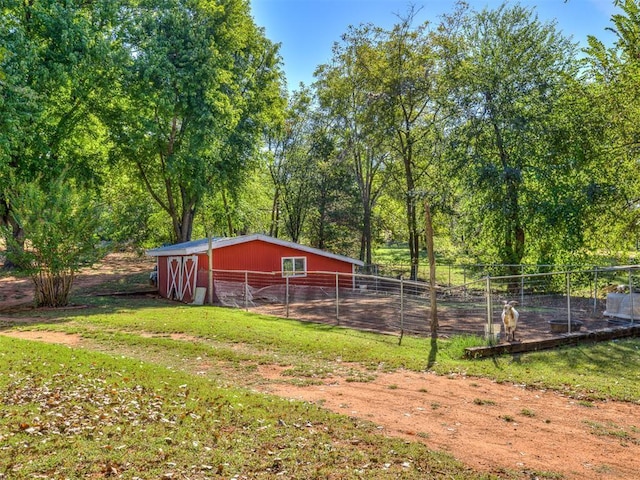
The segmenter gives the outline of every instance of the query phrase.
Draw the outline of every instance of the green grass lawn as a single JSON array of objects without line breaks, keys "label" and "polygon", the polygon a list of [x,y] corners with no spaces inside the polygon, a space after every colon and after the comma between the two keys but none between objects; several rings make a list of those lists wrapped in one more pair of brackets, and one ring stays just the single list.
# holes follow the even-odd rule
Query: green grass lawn
[{"label": "green grass lawn", "polygon": [[[162,301],[130,298],[90,297],[79,299],[90,304],[86,309],[28,312],[29,316],[38,315],[36,323],[20,327],[80,334],[87,342],[82,350],[0,337],[0,478],[278,478],[495,478],[472,472],[447,455],[428,450],[423,444],[380,437],[374,424],[348,417],[333,414],[307,403],[289,401],[251,391],[252,382],[260,382],[257,367],[262,364],[279,364],[299,383],[338,372],[357,382],[368,382],[379,372],[402,368],[418,371],[429,369],[441,374],[456,372],[562,391],[586,402],[600,398],[640,402],[640,341],[634,339],[482,360],[463,360],[463,348],[482,342],[470,336],[437,341],[405,336],[401,347],[395,337],[257,315],[230,309],[182,306]],[[203,375],[198,366],[204,362],[215,367]],[[502,478],[523,478],[517,472]],[[345,367],[350,361],[360,368]]]},{"label": "green grass lawn", "polygon": [[[627,401],[640,401],[640,341],[636,339],[614,341],[519,355],[469,361],[463,358],[465,348],[484,344],[483,339],[463,335],[434,343],[430,339],[405,336],[400,347],[395,336],[382,335],[323,324],[316,324],[249,313],[239,310],[214,307],[192,307],[157,301],[102,297],[94,307],[82,310],[70,310],[66,317],[46,318],[57,313],[49,311],[43,314],[43,323],[30,327],[74,333],[101,338],[106,341],[130,344],[158,340],[141,337],[140,333],[166,334],[178,333],[200,338],[221,345],[221,352],[228,352],[230,345],[242,344],[250,357],[262,362],[297,363],[332,361],[338,358],[345,362],[358,362],[371,368],[406,369],[417,371],[428,369],[440,374],[457,373],[489,377],[497,380],[540,386],[595,399],[608,398]],[[181,345],[177,348],[198,349],[197,344]]]},{"label": "green grass lawn", "polygon": [[376,426],[351,418],[332,414],[307,403],[289,401],[227,386],[223,387],[208,379],[178,371],[166,366],[124,357],[18,340],[0,338],[1,357],[0,396],[3,406],[0,422],[0,461],[2,478],[295,478],[480,478],[446,455],[430,452],[424,445],[383,438],[376,434]]},{"label": "green grass lawn", "polygon": [[[250,370],[251,356],[229,356],[224,352],[218,357],[216,348],[187,348],[192,342],[150,341],[135,340],[135,335],[114,335],[113,340],[96,335],[110,354],[0,337],[0,397],[3,407],[0,417],[0,478],[298,478],[492,478],[474,473],[447,455],[429,451],[423,444],[385,438],[377,434],[376,426],[368,422],[333,414],[307,403],[290,401],[237,388],[216,379],[188,373],[171,365],[178,360],[195,359],[208,354],[208,359],[236,363],[238,369]],[[129,355],[115,355],[123,346]]]},{"label": "green grass lawn", "polygon": [[[471,259],[457,257],[447,250],[443,253],[436,252],[436,283],[445,286],[459,286],[478,279],[487,272],[476,271],[471,268],[465,268],[459,265],[473,263]],[[410,256],[408,246],[404,244],[379,246],[373,253],[373,263],[380,265],[381,273],[388,276],[395,276],[402,275],[405,279],[410,277]],[[419,278],[426,281],[429,277],[429,267],[426,250],[422,249],[420,253],[420,261],[418,274]]]}]

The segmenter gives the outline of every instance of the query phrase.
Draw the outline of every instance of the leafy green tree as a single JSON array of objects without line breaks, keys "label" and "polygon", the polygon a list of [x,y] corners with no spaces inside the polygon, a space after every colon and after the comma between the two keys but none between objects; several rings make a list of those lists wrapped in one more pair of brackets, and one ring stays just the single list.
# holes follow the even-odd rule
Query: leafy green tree
[{"label": "leafy green tree", "polygon": [[[85,189],[80,189],[63,175],[57,179],[48,183],[45,190],[36,182],[21,185],[11,197],[14,222],[24,231],[25,247],[8,249],[9,258],[19,265],[30,275],[35,287],[35,306],[61,307],[68,304],[70,292],[76,272],[83,266],[90,265],[99,259],[103,252],[98,247],[99,207],[92,195]],[[16,241],[9,235],[9,241]]]},{"label": "leafy green tree", "polygon": [[44,186],[63,171],[78,181],[92,183],[99,181],[100,164],[106,159],[105,132],[96,115],[107,90],[114,81],[115,65],[118,59],[110,33],[115,24],[116,2],[99,2],[39,0],[27,1],[5,0],[0,15],[0,223],[13,241],[9,244],[14,248],[21,248],[24,233],[15,221],[14,209],[9,192],[22,184],[39,180]]},{"label": "leafy green tree", "polygon": [[[419,266],[421,232],[425,233],[430,265],[430,281],[432,285],[431,314],[431,327],[434,334],[438,328],[435,297],[435,260],[431,209],[436,195],[439,167],[444,148],[444,134],[447,116],[444,106],[446,98],[440,73],[442,62],[438,51],[437,36],[427,23],[413,26],[417,10],[411,8],[389,32],[369,25],[354,29],[343,37],[344,45],[335,46],[333,64],[319,69],[320,83],[324,88],[322,95],[326,104],[339,119],[338,124],[342,134],[344,149],[352,159],[360,193],[366,226],[364,230],[370,250],[371,234],[371,213],[382,190],[377,190],[385,182],[381,174],[390,175],[394,182],[395,190],[404,202],[411,263],[411,279],[417,279]],[[425,213],[423,218],[418,217],[422,205]]]},{"label": "leafy green tree", "polygon": [[194,226],[194,236],[200,237],[209,235],[218,236],[230,236],[269,231],[272,195],[270,176],[264,161],[244,178],[241,184],[237,185],[231,190],[219,188],[214,191],[204,199]]},{"label": "leafy green tree", "polygon": [[277,116],[281,107],[279,58],[276,46],[267,40],[251,18],[248,3],[243,0],[225,0],[215,3],[203,0],[141,0],[122,11],[122,25],[117,34],[128,55],[124,77],[115,94],[111,112],[106,118],[111,130],[118,157],[123,165],[134,169],[152,197],[171,219],[173,241],[190,240],[196,212],[205,196],[216,188],[227,189],[238,183],[255,160],[264,126]]},{"label": "leafy green tree", "polygon": [[[553,221],[576,219],[571,228],[579,228],[581,183],[570,179],[590,158],[575,130],[568,130],[578,124],[572,113],[571,90],[578,73],[575,45],[561,35],[551,23],[541,23],[532,11],[524,7],[504,5],[494,11],[463,12],[449,56],[455,64],[455,76],[458,86],[454,91],[460,122],[454,134],[460,156],[460,167],[467,192],[462,200],[468,229],[466,237],[482,249],[488,259],[512,266],[506,271],[515,274],[526,253],[527,230],[533,239],[538,234],[548,239],[544,229],[553,229]],[[563,128],[562,123],[570,117],[571,121]]]},{"label": "leafy green tree", "polygon": [[308,143],[297,145],[295,149],[290,150],[285,163],[281,165],[281,172],[286,180],[281,184],[282,192],[282,207],[284,215],[283,223],[287,236],[294,242],[300,242],[313,201],[313,190],[312,175],[314,166]]},{"label": "leafy green tree", "polygon": [[137,249],[150,248],[171,241],[171,232],[167,227],[166,220],[159,208],[149,197],[148,193],[136,178],[114,166],[105,170],[103,175],[110,180],[100,186],[100,197],[105,207],[101,211],[101,220],[100,236],[103,240],[108,241],[118,248],[132,248]]},{"label": "leafy green tree", "polygon": [[606,161],[601,164],[600,177],[608,180],[594,185],[590,193],[603,199],[596,220],[598,235],[592,238],[603,240],[594,246],[613,252],[624,252],[638,247],[640,240],[640,176],[638,172],[640,153],[640,129],[637,121],[640,116],[640,22],[640,3],[636,0],[616,0],[615,4],[620,8],[620,12],[612,16],[612,29],[617,38],[614,47],[608,48],[594,36],[589,37],[589,54],[591,80],[597,101],[592,104],[597,106],[606,126]]},{"label": "leafy green tree", "polygon": [[317,248],[349,252],[354,252],[359,239],[359,223],[354,177],[343,154],[337,150],[331,121],[320,108],[315,114],[310,138],[311,142],[309,154],[313,167],[310,171],[309,180],[311,187],[311,205],[309,223],[307,229],[311,244]]},{"label": "leafy green tree", "polygon": [[300,241],[312,202],[312,193],[313,185],[311,179],[313,171],[311,151],[311,141],[313,118],[313,98],[309,87],[304,87],[292,93],[288,101],[283,123],[268,131],[266,142],[268,150],[267,164],[273,186],[273,195],[271,213],[270,235],[276,237],[281,236],[281,225],[287,236],[293,241]]},{"label": "leafy green tree", "polygon": [[[376,57],[371,62],[372,84],[378,86],[372,94],[372,103],[377,109],[378,121],[384,127],[383,134],[388,138],[391,160],[388,165],[398,192],[404,200],[411,262],[411,279],[417,279],[420,255],[420,240],[423,222],[419,214],[421,205],[431,208],[438,197],[437,191],[443,151],[445,146],[444,135],[449,114],[444,107],[448,95],[441,87],[445,84],[441,75],[442,59],[439,51],[437,30],[432,30],[428,22],[414,27],[414,22],[417,11],[412,8],[390,31],[376,30]],[[429,252],[431,269],[435,269],[433,252]],[[433,231],[432,225],[426,225],[426,232]],[[432,216],[423,217],[428,223]]]},{"label": "leafy green tree", "polygon": [[317,81],[315,85],[323,108],[327,116],[331,118],[337,148],[346,159],[357,188],[360,212],[357,222],[361,224],[360,247],[360,258],[368,265],[372,264],[374,210],[383,191],[389,180],[389,170],[384,166],[389,159],[389,152],[379,120],[379,114],[371,100],[377,89],[370,71],[372,57],[375,58],[375,30],[371,25],[357,27],[350,27],[348,32],[342,36],[342,42],[334,45],[331,64],[321,65],[316,72]]}]

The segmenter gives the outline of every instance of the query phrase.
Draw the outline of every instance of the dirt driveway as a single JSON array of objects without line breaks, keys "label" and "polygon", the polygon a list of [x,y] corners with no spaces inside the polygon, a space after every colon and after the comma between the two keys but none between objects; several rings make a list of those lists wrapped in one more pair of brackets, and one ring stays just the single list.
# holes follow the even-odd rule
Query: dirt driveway
[{"label": "dirt driveway", "polygon": [[[534,479],[542,472],[561,473],[566,479],[615,479],[634,480],[640,478],[640,404],[618,402],[582,402],[557,393],[459,375],[448,376],[402,371],[377,374],[376,379],[368,383],[354,383],[337,376],[325,380],[320,386],[297,386],[290,384],[291,377],[282,376],[282,366],[264,365],[258,370],[264,381],[258,387],[263,391],[288,398],[317,403],[335,412],[368,420],[378,425],[381,433],[427,444],[430,448],[448,452],[475,469],[500,474],[506,472],[523,472],[523,476]],[[6,331],[2,334],[35,340],[62,343],[75,347],[83,347],[83,340],[76,336],[52,332]],[[7,285],[12,280],[0,277],[0,298],[4,302],[9,291],[24,300],[26,293],[19,293],[19,285]],[[108,259],[103,275],[108,278],[121,274],[122,259]],[[80,276],[78,286],[99,284],[96,274]],[[140,272],[149,267],[145,264],[138,267]]]},{"label": "dirt driveway", "polygon": [[425,443],[431,448],[448,452],[476,469],[497,473],[507,470],[538,472],[559,472],[572,479],[639,479],[640,472],[640,405],[618,402],[580,402],[553,392],[529,389],[525,387],[458,375],[446,377],[428,373],[400,372],[380,375],[371,383],[350,383],[342,379],[335,379],[320,386],[298,387],[278,382],[279,368],[267,365],[261,370],[265,377],[274,381],[265,390],[278,395],[318,403],[336,412],[369,420],[379,425],[382,433]]}]

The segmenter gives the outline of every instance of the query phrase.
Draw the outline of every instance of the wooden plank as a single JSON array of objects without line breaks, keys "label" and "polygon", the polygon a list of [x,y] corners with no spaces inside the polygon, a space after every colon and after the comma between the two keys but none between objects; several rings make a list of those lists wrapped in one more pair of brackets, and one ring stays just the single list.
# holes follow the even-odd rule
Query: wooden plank
[{"label": "wooden plank", "polygon": [[521,342],[505,343],[494,345],[479,347],[470,347],[465,349],[465,358],[474,359],[509,354],[523,353],[547,349],[556,348],[561,346],[576,345],[583,343],[589,343],[640,336],[640,325],[625,326],[615,327],[594,331],[571,333],[548,339],[538,340],[529,340]]}]

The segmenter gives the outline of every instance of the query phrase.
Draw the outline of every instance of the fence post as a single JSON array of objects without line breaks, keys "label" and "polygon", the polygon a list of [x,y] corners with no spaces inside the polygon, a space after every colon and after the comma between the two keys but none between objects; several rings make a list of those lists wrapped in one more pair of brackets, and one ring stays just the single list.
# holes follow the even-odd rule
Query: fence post
[{"label": "fence post", "polygon": [[572,331],[571,326],[571,287],[570,272],[566,272],[566,281],[567,303],[567,312],[568,330],[569,334]]},{"label": "fence post", "polygon": [[634,296],[633,285],[632,270],[633,269],[629,268],[629,289],[630,311],[630,319],[632,325],[634,322]]},{"label": "fence post", "polygon": [[521,272],[520,299],[520,305],[523,305],[524,303],[524,265],[521,265]]},{"label": "fence post", "polygon": [[463,298],[467,299],[467,282],[466,265],[463,265]]},{"label": "fence post", "polygon": [[244,292],[244,306],[246,311],[248,311],[248,271],[245,271],[244,277],[245,275]]},{"label": "fence post", "polygon": [[285,298],[286,314],[286,318],[289,318],[289,278],[288,274],[285,278],[285,283],[286,287],[285,292]]},{"label": "fence post", "polygon": [[403,277],[401,274],[400,279],[400,319],[401,337],[403,336],[404,326],[404,292]]},{"label": "fence post", "polygon": [[490,276],[486,275],[486,285],[487,311],[487,331],[490,336],[493,329],[492,312],[492,308],[491,285],[491,281]]},{"label": "fence post", "polygon": [[336,283],[335,282],[336,289],[336,320],[339,321],[339,274],[337,271],[335,275]]},{"label": "fence post", "polygon": [[598,282],[598,266],[594,266],[594,280],[593,301],[593,311],[595,314],[597,307],[597,302]]}]

